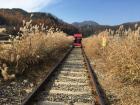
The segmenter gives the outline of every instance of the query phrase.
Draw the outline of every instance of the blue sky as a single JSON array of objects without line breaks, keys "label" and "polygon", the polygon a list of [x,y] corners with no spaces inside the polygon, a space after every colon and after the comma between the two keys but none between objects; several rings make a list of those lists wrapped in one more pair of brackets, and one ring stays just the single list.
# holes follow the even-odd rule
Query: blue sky
[{"label": "blue sky", "polygon": [[59,18],[65,21],[70,23],[75,22],[80,22],[86,20],[92,20],[98,22],[99,24],[110,25],[115,25],[120,24],[125,22],[129,22],[140,21],[140,0],[0,0],[0,7],[3,8],[21,8],[27,11],[37,11],[48,12],[53,14]]},{"label": "blue sky", "polygon": [[80,22],[81,21],[88,20],[92,20],[97,22],[100,24],[104,24],[113,25],[120,24],[126,22],[140,21],[140,0],[61,0],[60,2],[53,4],[42,9],[42,11],[50,12],[51,13],[62,19],[67,22],[71,23],[76,21]]}]

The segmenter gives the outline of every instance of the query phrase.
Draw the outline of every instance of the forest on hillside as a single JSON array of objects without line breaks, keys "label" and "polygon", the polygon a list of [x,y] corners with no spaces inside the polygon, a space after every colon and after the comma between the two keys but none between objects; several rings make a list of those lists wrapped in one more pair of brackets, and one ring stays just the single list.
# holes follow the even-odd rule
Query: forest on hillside
[{"label": "forest on hillside", "polygon": [[36,25],[37,23],[37,25],[44,24],[44,27],[48,28],[48,29],[52,27],[55,29],[57,28],[62,31],[68,34],[69,35],[73,34],[78,32],[78,28],[74,27],[74,26],[63,21],[58,18],[50,13],[45,13],[37,12],[29,13],[21,9],[0,9],[0,27],[5,27],[7,29],[7,33],[12,34],[14,35],[18,33],[20,28],[23,24],[22,25],[23,21],[23,20],[28,21],[32,20],[32,25]]}]

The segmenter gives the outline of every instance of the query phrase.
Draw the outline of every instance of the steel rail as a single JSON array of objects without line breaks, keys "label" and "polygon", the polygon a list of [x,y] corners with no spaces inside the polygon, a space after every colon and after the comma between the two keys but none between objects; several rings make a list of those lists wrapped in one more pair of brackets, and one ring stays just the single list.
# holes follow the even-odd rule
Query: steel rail
[{"label": "steel rail", "polygon": [[[90,81],[93,88],[94,86],[94,90],[96,91],[98,99],[95,100],[97,100],[97,104],[102,105],[108,105],[106,101],[106,99],[104,95],[104,93],[101,88],[97,78],[96,74],[90,64],[90,62],[87,56],[86,55],[86,54],[83,48],[82,47],[82,52],[87,68],[90,78]],[[34,97],[38,96],[37,95],[44,86],[45,84],[46,86],[46,81],[47,83],[50,79],[52,75],[63,62],[67,57],[69,55],[73,48],[70,48],[66,54],[65,54],[61,60],[59,60],[59,61],[49,72],[40,84],[34,89],[32,93],[31,93],[25,98],[21,104],[22,105],[31,105],[31,104],[33,101]]]},{"label": "steel rail", "polygon": [[95,72],[94,71],[94,70],[91,65],[89,60],[85,52],[83,46],[82,48],[82,52],[86,63],[90,78],[92,87],[94,87],[95,90],[98,96],[97,102],[98,100],[99,105],[108,105],[106,101],[105,95],[103,90],[100,85],[98,81],[98,79]]},{"label": "steel rail", "polygon": [[33,91],[33,92],[28,95],[21,104],[22,105],[31,105],[31,103],[33,99],[39,92],[43,87],[47,81],[50,81],[48,80],[52,77],[51,76],[56,69],[57,71],[57,69],[63,62],[67,57],[72,50],[73,48],[72,46],[67,52],[62,58],[63,59],[60,59],[56,65],[52,68],[43,80]]}]

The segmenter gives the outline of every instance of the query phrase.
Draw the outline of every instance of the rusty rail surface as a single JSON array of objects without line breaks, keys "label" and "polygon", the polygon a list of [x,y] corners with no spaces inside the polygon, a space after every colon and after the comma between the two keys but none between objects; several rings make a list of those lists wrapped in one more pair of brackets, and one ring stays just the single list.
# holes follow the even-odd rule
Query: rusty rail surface
[{"label": "rusty rail surface", "polygon": [[92,67],[88,58],[85,52],[83,47],[82,46],[83,55],[85,59],[86,65],[87,63],[87,68],[89,72],[91,82],[92,86],[93,88],[94,86],[94,90],[95,89],[98,96],[98,99],[97,100],[100,105],[108,105],[108,103],[104,92],[99,83],[98,78],[96,75],[96,73],[94,71],[93,67]]}]

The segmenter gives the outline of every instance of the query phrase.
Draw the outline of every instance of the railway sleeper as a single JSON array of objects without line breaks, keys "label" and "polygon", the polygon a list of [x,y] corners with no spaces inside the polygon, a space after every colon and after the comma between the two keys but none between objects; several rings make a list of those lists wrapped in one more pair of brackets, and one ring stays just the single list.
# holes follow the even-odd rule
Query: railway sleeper
[{"label": "railway sleeper", "polygon": [[45,101],[58,102],[73,103],[79,102],[91,104],[93,105],[94,101],[92,100],[95,100],[92,94],[85,94],[87,93],[79,94],[80,93],[76,94],[71,94],[57,93],[58,94],[54,93],[50,94],[46,93],[41,93],[43,94],[39,95],[40,96],[36,98],[36,101]]}]

